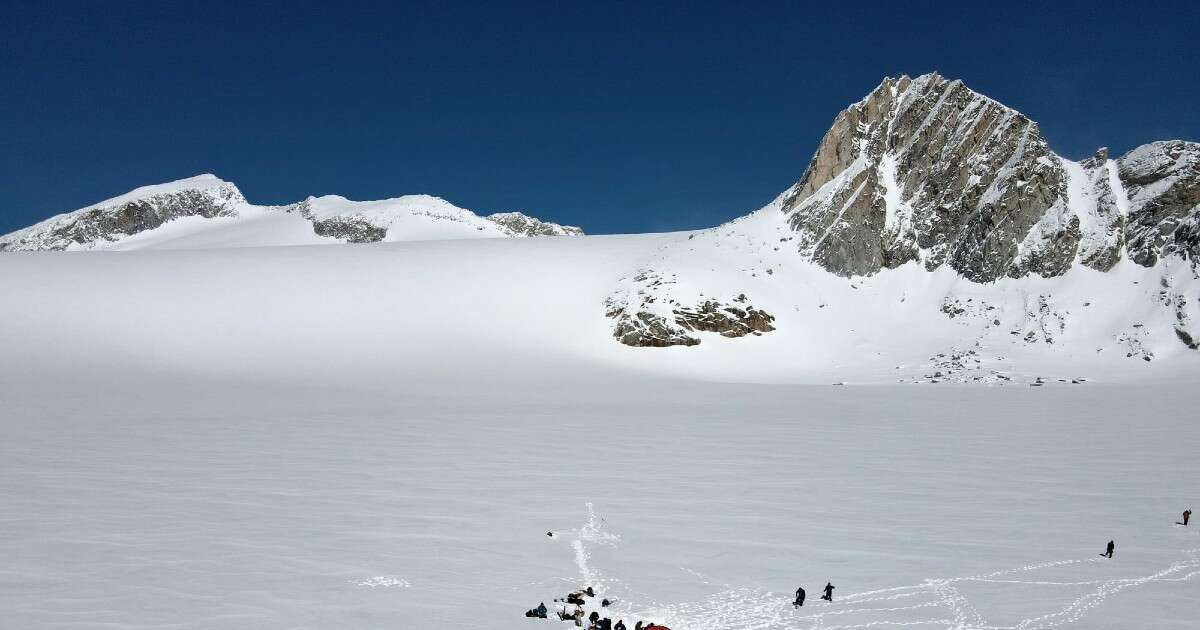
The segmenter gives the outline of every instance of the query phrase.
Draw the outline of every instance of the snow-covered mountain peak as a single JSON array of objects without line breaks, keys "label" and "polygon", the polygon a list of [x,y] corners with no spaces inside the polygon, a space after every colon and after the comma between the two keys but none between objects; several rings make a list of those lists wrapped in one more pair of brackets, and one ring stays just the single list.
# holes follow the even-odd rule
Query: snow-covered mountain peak
[{"label": "snow-covered mountain peak", "polygon": [[87,249],[103,247],[129,236],[156,229],[169,222],[186,217],[216,218],[221,217],[236,217],[247,204],[246,199],[235,185],[209,173],[156,185],[145,186],[68,213],[57,215],[29,227],[0,237],[0,251]]},{"label": "snow-covered mountain peak", "polygon": [[217,190],[223,195],[245,202],[245,198],[233,183],[221,179],[210,173],[205,173],[194,176],[160,184],[139,187],[120,195],[82,208],[75,212],[80,212],[98,208],[116,206],[133,201],[188,191],[202,192]]}]

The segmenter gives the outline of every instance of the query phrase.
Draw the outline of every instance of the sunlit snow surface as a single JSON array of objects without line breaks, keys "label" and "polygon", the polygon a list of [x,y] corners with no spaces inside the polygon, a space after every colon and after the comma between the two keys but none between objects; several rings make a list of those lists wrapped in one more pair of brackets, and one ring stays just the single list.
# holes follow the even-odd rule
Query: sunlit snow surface
[{"label": "sunlit snow surface", "polygon": [[[681,235],[130,253],[16,254],[0,259],[6,305],[0,316],[0,628],[396,628],[557,628],[560,622],[524,619],[523,611],[590,584],[612,600],[614,619],[658,621],[676,630],[890,628],[1047,629],[1195,628],[1200,615],[1200,526],[1175,527],[1183,508],[1200,506],[1194,456],[1200,449],[1195,360],[1160,336],[1153,361],[1127,360],[1108,336],[1135,319],[1160,327],[1158,311],[1138,306],[1159,277],[1119,269],[1106,293],[1094,272],[987,288],[910,270],[854,282],[784,266],[744,288],[779,314],[779,331],[739,341],[708,337],[697,348],[633,349],[613,342],[602,302],[636,260],[656,261]],[[998,302],[1051,291],[1072,314],[1056,345],[1016,343],[1009,331],[1025,314],[1005,308],[1002,329],[973,328],[936,310],[946,293]],[[933,340],[959,338],[963,330],[1005,359],[988,359],[1020,380],[1004,386],[896,383],[897,373],[913,379]],[[832,605],[816,599],[826,580],[837,587]],[[803,610],[789,604],[800,584],[809,592]],[[1110,538],[1118,545],[1112,560],[1098,557]],[[1039,374],[1052,379],[1044,388],[1025,384]],[[1056,376],[1087,377],[1083,384],[1058,383]]]},{"label": "sunlit snow surface", "polygon": [[[523,611],[590,583],[614,601],[615,616],[658,620],[673,628],[857,628],[909,624],[918,628],[1192,628],[1200,607],[1200,529],[1173,526],[1187,502],[1196,500],[1194,391],[1156,386],[1030,388],[769,386],[631,382],[597,376],[587,382],[505,383],[505,387],[375,390],[198,382],[170,385],[147,378],[108,391],[5,389],[0,495],[4,506],[0,606],[5,628],[558,628],[558,622],[525,620]],[[808,588],[809,604],[795,611],[789,595],[798,584]],[[827,579],[837,586],[832,606],[816,599]],[[1118,542],[1114,560],[1098,557],[1108,539]]]}]

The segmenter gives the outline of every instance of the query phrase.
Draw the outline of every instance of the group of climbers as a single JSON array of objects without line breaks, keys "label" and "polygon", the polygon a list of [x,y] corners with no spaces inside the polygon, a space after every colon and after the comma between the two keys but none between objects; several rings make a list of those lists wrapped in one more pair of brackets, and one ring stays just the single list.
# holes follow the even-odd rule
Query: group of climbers
[{"label": "group of climbers", "polygon": [[[593,611],[585,616],[583,606],[588,603],[588,598],[596,598],[594,587],[589,586],[581,590],[569,593],[564,597],[553,600],[565,605],[555,613],[559,620],[573,622],[576,627],[585,627],[589,630],[628,630],[622,619],[618,619],[614,623],[611,617],[601,617],[598,611]],[[548,611],[543,601],[537,608],[527,610],[525,617],[545,619],[548,617]],[[634,625],[634,630],[671,630],[665,626],[639,621]],[[602,598],[600,604],[601,608],[608,608],[613,602],[607,598]],[[574,607],[568,610],[569,605]]]}]

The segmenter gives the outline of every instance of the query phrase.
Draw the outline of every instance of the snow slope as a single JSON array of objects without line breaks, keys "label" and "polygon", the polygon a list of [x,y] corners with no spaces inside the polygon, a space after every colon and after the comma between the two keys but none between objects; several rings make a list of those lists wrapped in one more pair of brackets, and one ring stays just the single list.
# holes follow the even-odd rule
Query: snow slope
[{"label": "snow slope", "polygon": [[[433,360],[453,374],[490,347],[547,359],[707,380],[816,383],[950,380],[1029,383],[1038,377],[1100,380],[1191,379],[1200,367],[1200,354],[1180,342],[1175,329],[1194,320],[1198,301],[1195,273],[1184,264],[1147,269],[1126,263],[1107,273],[1081,267],[1062,277],[1008,279],[989,285],[972,284],[946,269],[932,274],[912,265],[850,282],[769,248],[775,215],[765,212],[715,232],[568,239],[491,239],[317,248],[260,248],[88,254],[85,258],[40,252],[0,258],[0,285],[14,305],[0,316],[0,338],[10,370],[59,369],[123,356],[142,365],[245,375],[310,370],[324,379],[429,371]],[[735,340],[704,332],[699,347],[646,350],[615,343],[604,300],[636,290],[632,262],[676,273],[669,279],[670,296],[684,300],[745,294],[777,317],[774,332]]]},{"label": "snow slope", "polygon": [[791,232],[776,202],[745,218],[663,243],[621,279],[608,302],[667,320],[682,306],[710,300],[737,305],[739,297],[775,316],[773,332],[733,339],[699,331],[700,345],[677,352],[641,353],[638,363],[697,377],[762,382],[920,381],[1029,382],[1038,378],[1152,378],[1194,377],[1200,354],[1181,340],[1181,331],[1191,339],[1200,310],[1200,286],[1195,268],[1177,258],[1148,269],[1124,260],[1105,273],[1078,264],[1061,277],[1004,278],[989,284],[974,283],[945,268],[927,271],[914,262],[867,277],[839,278],[790,251]]}]

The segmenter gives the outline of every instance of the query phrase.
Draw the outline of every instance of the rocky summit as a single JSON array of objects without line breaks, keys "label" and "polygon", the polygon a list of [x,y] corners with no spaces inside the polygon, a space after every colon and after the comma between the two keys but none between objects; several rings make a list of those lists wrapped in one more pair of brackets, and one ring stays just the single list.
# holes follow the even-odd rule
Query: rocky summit
[{"label": "rocky summit", "polygon": [[844,276],[867,275],[915,260],[930,270],[945,265],[972,281],[987,282],[1003,277],[1060,276],[1076,262],[1105,271],[1124,255],[1143,265],[1152,265],[1161,255],[1197,256],[1197,209],[1200,204],[1200,144],[1182,141],[1157,142],[1142,146],[1113,161],[1103,149],[1083,163],[1064,159],[1051,151],[1037,124],[1022,114],[935,73],[914,78],[888,78],[862,100],[838,114],[801,179],[782,195],[780,208],[794,232],[800,252],[829,271]]}]

